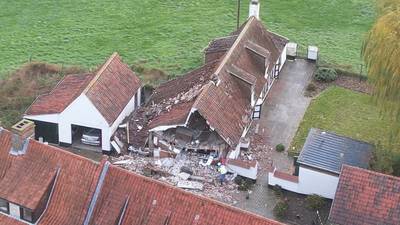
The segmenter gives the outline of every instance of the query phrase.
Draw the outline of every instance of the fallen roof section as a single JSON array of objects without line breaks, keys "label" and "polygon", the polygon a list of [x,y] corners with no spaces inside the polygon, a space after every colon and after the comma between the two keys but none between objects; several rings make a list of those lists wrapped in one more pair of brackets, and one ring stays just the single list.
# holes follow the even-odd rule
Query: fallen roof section
[{"label": "fallen roof section", "polygon": [[345,225],[349,224],[358,225],[389,224],[400,224],[400,178],[387,175],[359,168],[344,165],[341,173],[337,190],[331,209],[329,217],[329,221],[335,224],[341,225]]}]

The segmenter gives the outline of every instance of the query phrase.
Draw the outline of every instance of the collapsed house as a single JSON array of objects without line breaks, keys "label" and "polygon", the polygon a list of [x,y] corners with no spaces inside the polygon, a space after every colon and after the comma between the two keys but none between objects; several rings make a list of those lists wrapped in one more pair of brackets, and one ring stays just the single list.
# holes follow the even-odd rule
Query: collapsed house
[{"label": "collapsed house", "polygon": [[253,119],[260,117],[261,106],[285,62],[287,39],[271,32],[266,29],[260,20],[252,16],[236,31],[225,37],[213,40],[205,50],[205,64],[199,68],[192,71],[182,76],[162,84],[155,89],[146,106],[135,112],[129,121],[128,142],[131,146],[131,150],[140,151],[147,147],[176,154],[183,150],[189,150],[207,152],[214,157],[235,159],[239,156],[240,148],[249,148],[249,142],[245,137]]},{"label": "collapsed house", "polygon": [[[111,151],[111,143],[113,135],[122,121],[141,105],[141,82],[134,72],[130,69],[128,65],[124,64],[118,54],[114,53],[105,63],[92,73],[82,74],[66,75],[56,86],[50,93],[39,96],[25,112],[24,118],[35,122],[35,139],[40,139],[46,142],[57,144],[64,146],[77,145],[81,144],[81,139],[85,130],[93,133],[87,141],[91,144],[99,146],[99,151]],[[96,143],[93,139],[97,138]]]},{"label": "collapsed house", "polygon": [[4,225],[49,224],[95,224],[99,225],[104,224],[167,224],[171,225],[188,224],[222,224],[277,225],[281,223],[258,216],[207,198],[201,197],[154,180],[130,172],[112,165],[104,159],[98,163],[63,150],[31,139],[26,139],[0,128],[0,224]]}]

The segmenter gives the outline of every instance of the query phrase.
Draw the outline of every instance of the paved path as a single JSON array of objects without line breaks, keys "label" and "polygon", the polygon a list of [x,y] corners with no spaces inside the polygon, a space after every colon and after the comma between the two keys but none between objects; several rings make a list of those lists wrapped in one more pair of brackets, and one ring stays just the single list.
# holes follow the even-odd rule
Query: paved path
[{"label": "paved path", "polygon": [[[259,124],[258,132],[261,136],[265,145],[274,148],[277,144],[281,143],[288,147],[296,132],[298,127],[312,98],[304,97],[304,91],[311,78],[312,74],[315,69],[315,65],[305,60],[298,60],[294,61],[287,61],[281,72],[280,77],[274,84],[262,108],[261,118],[254,122]],[[274,218],[272,210],[278,200],[271,188],[268,187],[267,179],[268,175],[263,171],[259,176],[257,182],[253,188],[249,199],[245,199],[246,193],[241,193],[239,197],[239,201],[235,206],[269,218]],[[265,158],[270,158],[274,161],[274,165],[280,170],[287,171],[292,171],[293,160],[287,156],[287,150],[283,153],[277,153],[275,150],[265,149]]]},{"label": "paved path", "polygon": [[[258,122],[260,125],[260,133],[265,139],[266,145],[273,147],[280,143],[284,144],[288,148],[309,105],[311,100],[312,99],[303,95],[315,68],[315,64],[309,62],[305,60],[299,59],[295,61],[287,61],[280,74],[280,78],[273,86],[263,106],[261,118]],[[284,154],[272,151],[272,157],[274,161],[274,165],[281,170],[289,171],[292,165],[292,159],[287,158],[287,148]]]}]

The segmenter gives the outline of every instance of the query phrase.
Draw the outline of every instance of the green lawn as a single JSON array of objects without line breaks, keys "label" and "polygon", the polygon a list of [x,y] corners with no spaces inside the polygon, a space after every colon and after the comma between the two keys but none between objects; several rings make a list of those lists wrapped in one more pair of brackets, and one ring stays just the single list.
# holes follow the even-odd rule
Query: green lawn
[{"label": "green lawn", "polygon": [[[318,97],[312,101],[303,119],[292,143],[292,147],[295,147],[295,153],[301,150],[307,136],[309,129],[313,127],[335,132],[342,135],[349,136],[353,138],[366,141],[370,143],[376,143],[379,141],[384,147],[388,147],[390,133],[389,127],[390,123],[388,119],[381,116],[378,109],[373,103],[369,95],[363,94],[346,89],[337,87],[331,87],[325,91]],[[396,144],[399,146],[400,142]]]},{"label": "green lawn", "polygon": [[[202,50],[212,38],[225,35],[236,27],[236,0],[217,1],[213,0],[99,0],[95,1],[77,0],[38,0],[32,1],[16,0],[11,2],[0,1],[0,71],[3,75],[31,59],[67,65],[80,65],[91,68],[102,62],[114,51],[118,51],[127,63],[144,62],[146,67],[162,69],[171,74],[178,74],[198,66],[202,61]],[[322,57],[326,60],[344,65],[357,65],[359,61],[359,53],[363,34],[369,29],[374,17],[373,0],[263,0],[262,4],[261,17],[269,28],[303,45],[313,44],[320,47]],[[246,19],[248,12],[248,1],[242,1],[241,22]]]}]

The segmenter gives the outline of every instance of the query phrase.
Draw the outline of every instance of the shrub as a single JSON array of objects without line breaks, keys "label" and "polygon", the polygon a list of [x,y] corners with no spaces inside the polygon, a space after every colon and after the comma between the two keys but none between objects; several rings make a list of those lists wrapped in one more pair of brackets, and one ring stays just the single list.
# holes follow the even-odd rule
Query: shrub
[{"label": "shrub", "polygon": [[280,200],[282,201],[278,201],[273,210],[274,215],[278,218],[281,219],[286,218],[288,209],[289,207],[288,203],[285,201],[284,201]]},{"label": "shrub", "polygon": [[337,76],[337,73],[335,69],[331,68],[323,67],[319,67],[316,72],[314,76],[314,79],[321,82],[330,82],[336,80]]},{"label": "shrub", "polygon": [[279,152],[283,152],[285,150],[285,146],[284,145],[280,143],[281,144],[276,145],[276,151]]},{"label": "shrub", "polygon": [[283,196],[283,192],[281,186],[277,185],[275,185],[274,187],[273,185],[273,190],[276,196],[278,197],[282,197]]},{"label": "shrub", "polygon": [[306,91],[309,92],[313,92],[317,90],[317,86],[313,83],[309,83],[306,88]]},{"label": "shrub", "polygon": [[325,204],[326,203],[324,198],[318,195],[314,194],[312,195],[307,196],[306,200],[308,207],[314,210],[318,210],[322,208]]}]

